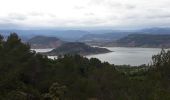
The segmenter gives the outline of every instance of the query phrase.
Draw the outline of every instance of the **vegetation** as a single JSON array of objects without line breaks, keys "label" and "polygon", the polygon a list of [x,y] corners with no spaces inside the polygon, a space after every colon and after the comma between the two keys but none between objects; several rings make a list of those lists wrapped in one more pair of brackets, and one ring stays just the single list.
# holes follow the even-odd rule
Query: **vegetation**
[{"label": "vegetation", "polygon": [[31,46],[31,48],[56,48],[60,46],[60,45],[64,43],[64,42],[59,39],[55,37],[40,36],[36,36],[28,40],[28,42]]},{"label": "vegetation", "polygon": [[77,54],[82,55],[88,55],[92,54],[107,53],[112,51],[109,50],[104,48],[94,47],[89,46],[84,43],[78,42],[67,42],[69,43],[65,43],[59,47],[47,53],[44,54],[49,55],[54,55],[52,56],[57,55],[62,55],[69,54],[73,55]]},{"label": "vegetation", "polygon": [[[82,57],[78,55],[66,55],[57,59],[53,60],[47,58],[47,57],[40,54],[36,54],[35,52],[31,51],[29,45],[22,43],[16,33],[12,33],[5,42],[0,35],[0,100],[170,100],[170,51],[166,51],[162,50],[160,54],[153,56],[153,65],[148,66],[142,65],[137,71],[135,70],[139,68],[134,68],[130,69],[126,65],[124,70],[122,66],[111,65],[106,62],[102,63],[98,59],[94,58],[89,59]],[[130,71],[130,73],[126,72]]]}]

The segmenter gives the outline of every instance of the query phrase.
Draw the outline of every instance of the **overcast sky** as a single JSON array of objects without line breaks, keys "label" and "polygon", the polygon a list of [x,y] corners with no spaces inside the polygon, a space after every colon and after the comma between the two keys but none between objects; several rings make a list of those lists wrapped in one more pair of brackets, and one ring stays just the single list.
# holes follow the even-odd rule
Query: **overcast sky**
[{"label": "overcast sky", "polygon": [[46,28],[55,27],[99,27],[122,28],[132,28],[155,27],[164,26],[169,27],[170,25],[170,0],[0,0],[0,28],[15,28],[34,27],[32,28],[39,27],[48,27]]}]

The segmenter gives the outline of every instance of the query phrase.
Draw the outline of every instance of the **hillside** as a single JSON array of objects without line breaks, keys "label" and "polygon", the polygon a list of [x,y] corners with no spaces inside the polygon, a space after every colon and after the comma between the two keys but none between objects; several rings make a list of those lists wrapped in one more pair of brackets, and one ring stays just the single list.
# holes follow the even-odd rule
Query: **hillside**
[{"label": "hillside", "polygon": [[95,34],[89,34],[85,35],[79,39],[79,41],[87,44],[93,46],[102,46],[108,43],[108,42],[112,42],[117,40],[123,37],[128,35],[130,33],[126,32],[112,32],[110,33]]},{"label": "hillside", "polygon": [[56,48],[60,46],[60,45],[64,42],[59,39],[55,37],[51,37],[41,36],[36,36],[32,38],[27,41],[31,46],[31,48],[36,48],[37,49],[44,48],[42,49],[47,48]]},{"label": "hillside", "polygon": [[117,46],[121,46],[136,47],[153,47],[166,48],[170,47],[170,35],[162,34],[131,34],[127,36],[116,41],[115,45]]},{"label": "hillside", "polygon": [[95,42],[99,41],[102,42],[100,41],[105,42],[110,41],[117,40],[127,35],[128,34],[130,33],[126,32],[111,32],[113,33],[109,33],[97,34],[89,34],[85,35],[81,38],[79,40],[83,42],[83,41],[86,42],[93,41],[97,41]]},{"label": "hillside", "polygon": [[88,59],[84,57],[77,55],[66,55],[58,59],[52,60],[45,56],[36,53],[31,51],[29,45],[23,44],[17,34],[11,34],[5,41],[0,35],[0,90],[0,100],[170,100],[170,66],[170,51],[166,51],[162,50],[159,54],[152,57],[153,61],[152,60],[153,64],[148,66],[144,65],[136,67],[128,66],[124,65],[120,66],[110,64],[106,62],[103,63],[99,60],[95,58]]},{"label": "hillside", "polygon": [[112,52],[108,50],[108,49],[96,47],[91,47],[83,43],[77,42],[68,42],[70,43],[66,43],[55,49],[45,54],[50,55],[60,55],[71,54],[75,55],[73,54],[87,55],[94,54],[105,53]]},{"label": "hillside", "polygon": [[170,28],[168,27],[160,28],[162,27],[156,27],[152,28],[148,28],[147,30],[147,28],[139,31],[140,33],[151,34],[170,34]]}]

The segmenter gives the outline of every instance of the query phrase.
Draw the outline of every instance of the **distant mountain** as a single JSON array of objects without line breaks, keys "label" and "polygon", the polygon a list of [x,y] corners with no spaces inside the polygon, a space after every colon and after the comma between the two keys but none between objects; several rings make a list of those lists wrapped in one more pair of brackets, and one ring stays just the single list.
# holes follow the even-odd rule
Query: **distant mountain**
[{"label": "distant mountain", "polygon": [[60,55],[70,54],[75,55],[75,54],[86,55],[95,54],[106,53],[111,52],[110,50],[103,48],[95,47],[91,47],[83,43],[77,42],[68,42],[70,43],[65,43],[59,47],[47,53],[44,54],[49,55],[50,55],[54,56],[55,54],[55,56]]},{"label": "distant mountain", "polygon": [[169,48],[170,46],[170,34],[131,34],[118,40],[114,43],[113,44],[112,46],[121,46],[136,47],[154,47],[165,48]]},{"label": "distant mountain", "polygon": [[80,37],[79,41],[85,43],[89,45],[96,45],[100,46],[106,43],[115,41],[119,39],[128,35],[129,34],[131,33],[127,32],[111,32],[113,33],[109,33],[97,34],[90,34],[84,35],[81,39]]},{"label": "distant mountain", "polygon": [[59,39],[55,37],[40,36],[36,36],[32,38],[27,41],[31,46],[31,48],[38,48],[36,49],[44,48],[42,49],[47,48],[56,48],[60,46],[60,45],[64,43],[64,42]]},{"label": "distant mountain", "polygon": [[27,30],[15,30],[17,29],[11,30],[13,29],[5,30],[0,29],[0,34],[1,34],[6,37],[12,32],[16,32],[22,39],[24,41],[28,41],[29,39],[34,37],[38,35],[54,37],[57,37],[61,39],[61,40],[73,42],[77,41],[84,42],[92,43],[99,42],[103,42],[114,41],[119,39],[123,37],[128,35],[129,34],[170,34],[170,28],[147,28],[149,29],[135,30],[106,30],[98,29],[92,30],[88,29],[84,30],[77,30],[57,29],[51,29]]},{"label": "distant mountain", "polygon": [[85,35],[81,38],[79,39],[82,41],[110,41],[117,40],[125,36],[128,36],[126,35],[131,33],[127,32],[111,32],[113,33],[109,33],[97,34],[89,34]]},{"label": "distant mountain", "polygon": [[117,31],[115,31],[111,30],[113,31],[109,33],[97,34],[89,34],[85,35],[81,38],[78,40],[81,42],[83,42],[89,45],[105,46],[115,46],[119,45],[120,47],[120,43],[116,43],[117,40],[118,42],[118,40],[127,36],[130,34],[135,34],[140,36],[140,34],[149,34],[156,35],[161,34],[159,35],[164,34],[170,34],[170,28],[149,28],[147,29],[137,30],[133,30],[129,31],[131,30]]},{"label": "distant mountain", "polygon": [[[107,32],[106,30],[106,33],[94,34],[87,34],[85,35],[81,38],[79,39],[82,41],[112,41],[117,40],[123,37],[128,35],[129,34],[170,34],[170,28],[149,28],[147,29],[137,30],[129,31],[131,30],[118,31],[114,31],[112,30],[111,32],[111,29],[109,33],[109,31]],[[97,30],[96,32],[98,32]]]},{"label": "distant mountain", "polygon": [[141,30],[137,33],[153,34],[170,34],[170,28],[166,27],[168,28],[162,28],[156,27],[154,28],[150,28]]},{"label": "distant mountain", "polygon": [[4,36],[4,38],[7,38],[12,32],[13,34],[13,32],[18,34],[18,35],[22,40],[22,41],[26,42],[27,41],[31,38],[35,36],[36,35],[32,34],[29,32],[22,30],[0,30],[0,34]]},{"label": "distant mountain", "polygon": [[83,36],[87,34],[90,34],[90,32],[81,30],[65,30],[67,31],[63,31],[57,34],[57,36],[66,41],[72,41],[70,42],[76,41]]},{"label": "distant mountain", "polygon": [[81,30],[0,30],[0,34],[2,34],[4,36],[8,36],[11,32],[15,32],[18,33],[19,36],[26,41],[31,38],[38,35],[48,36],[57,37],[63,40],[68,41],[75,41],[82,37],[82,36],[86,34],[90,34],[90,32]]}]

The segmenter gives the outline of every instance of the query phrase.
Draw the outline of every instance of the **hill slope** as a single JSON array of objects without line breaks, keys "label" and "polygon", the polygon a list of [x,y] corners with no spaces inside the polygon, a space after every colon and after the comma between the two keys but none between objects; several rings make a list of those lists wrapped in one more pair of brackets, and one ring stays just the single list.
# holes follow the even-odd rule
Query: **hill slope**
[{"label": "hill slope", "polygon": [[41,36],[36,36],[34,37],[29,40],[28,41],[28,42],[31,46],[31,48],[56,48],[60,46],[60,45],[64,42],[59,39],[55,37],[51,37]]},{"label": "hill slope", "polygon": [[170,47],[170,35],[163,34],[165,35],[157,34],[158,35],[154,34],[155,35],[151,34],[131,34],[127,36],[116,41],[116,45],[118,46],[122,46],[135,47],[161,47],[166,48]]},{"label": "hill slope", "polygon": [[76,55],[74,54],[87,55],[94,54],[105,53],[112,52],[108,50],[109,49],[95,47],[91,47],[83,43],[77,42],[69,42],[71,43],[66,43],[55,49],[47,53],[44,54],[51,55],[63,55],[67,54]]},{"label": "hill slope", "polygon": [[22,43],[20,38],[15,34],[11,34],[6,41],[0,35],[0,96],[0,100],[170,100],[170,62],[170,51],[166,51],[162,50],[161,53],[152,57],[153,61],[153,64],[148,66],[144,65],[136,67],[129,66],[123,65],[122,66],[112,65],[106,62],[103,63],[99,60],[95,58],[88,59],[77,55],[76,56],[68,55],[58,59],[53,60],[46,57],[40,54],[31,51],[29,46]]},{"label": "hill slope", "polygon": [[90,34],[84,35],[82,38],[78,39],[83,42],[96,41],[96,42],[100,41],[101,43],[101,41],[104,42],[110,41],[117,40],[123,37],[128,35],[130,33],[126,32],[112,32],[110,33],[96,34]]}]

